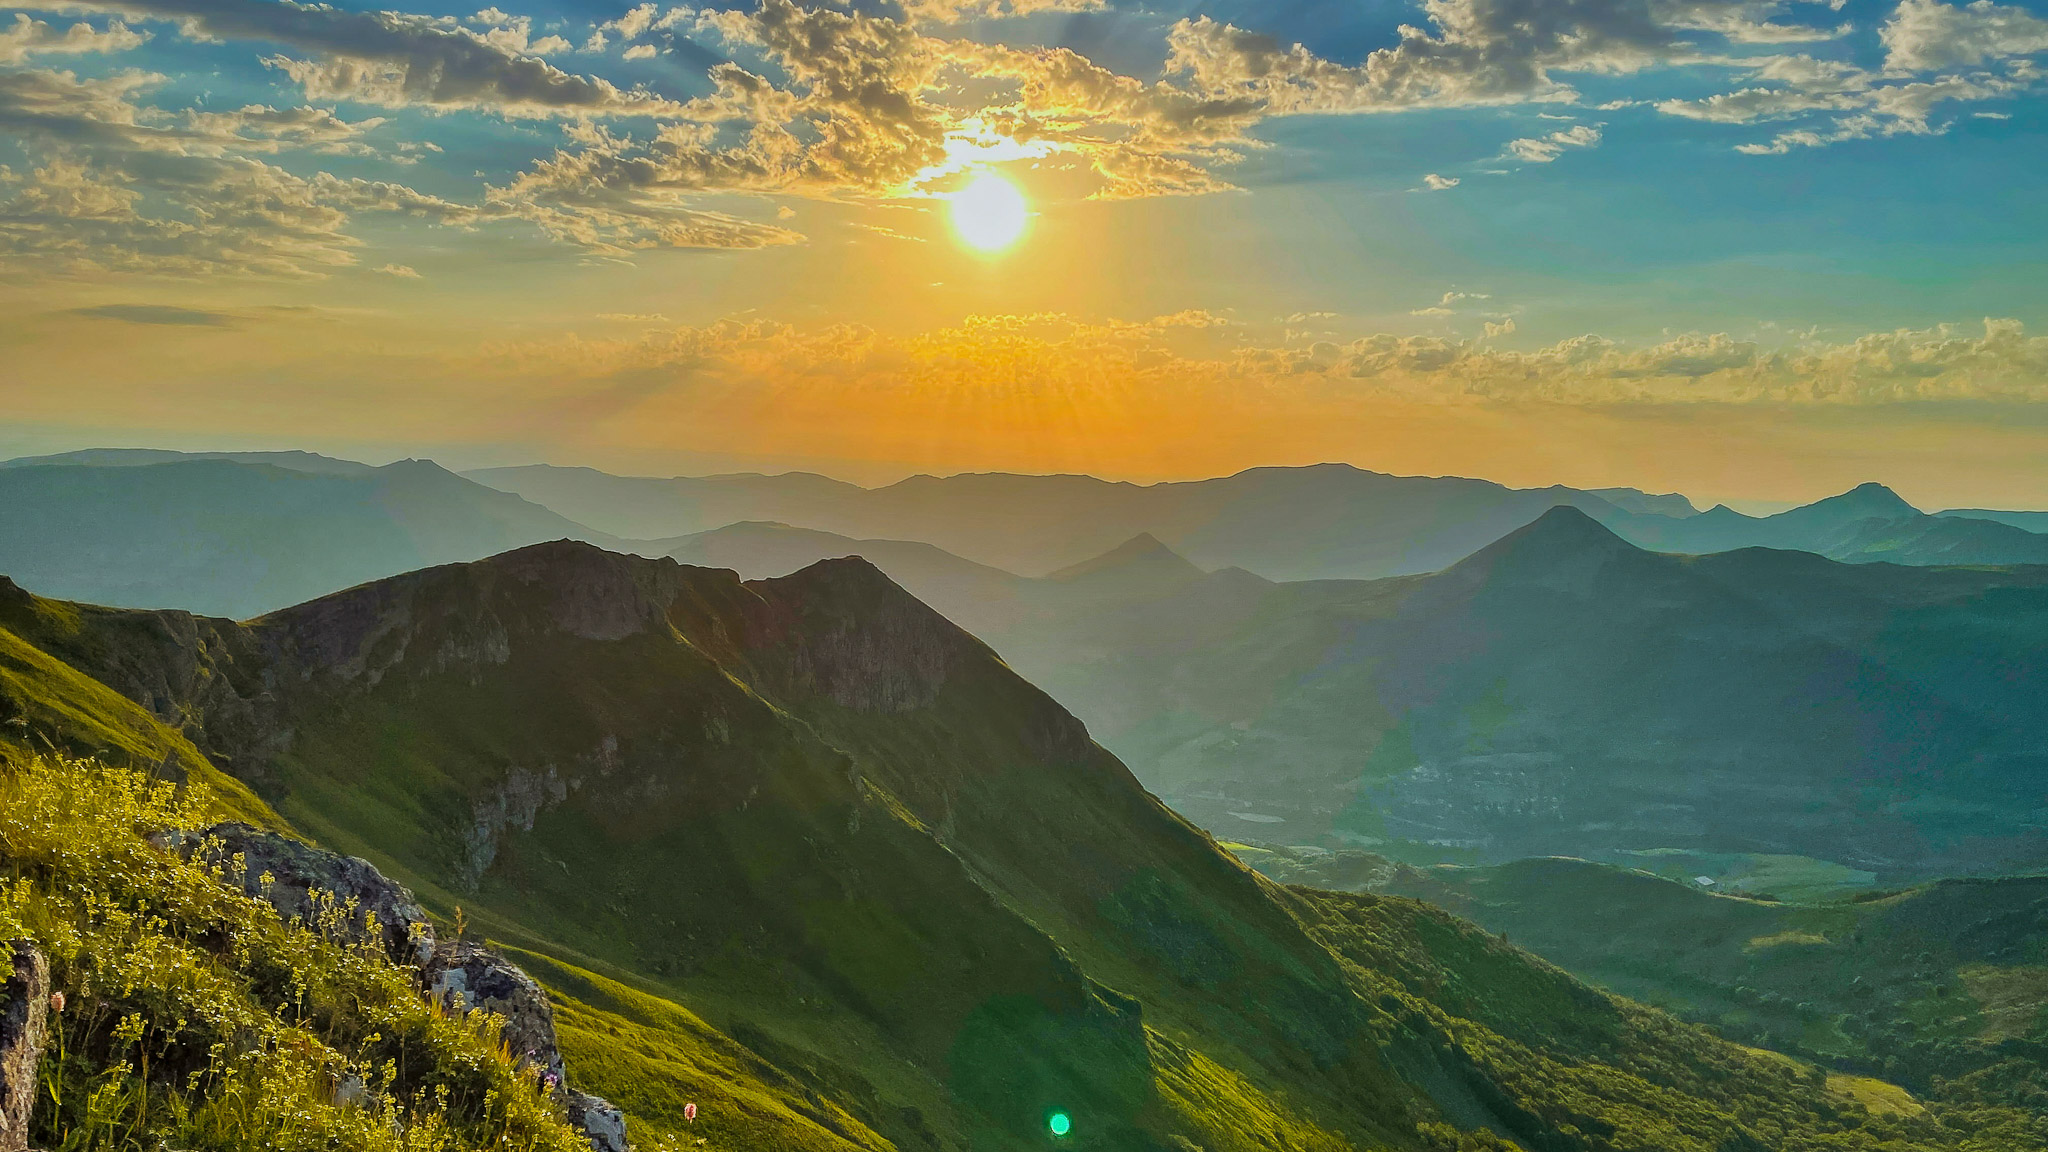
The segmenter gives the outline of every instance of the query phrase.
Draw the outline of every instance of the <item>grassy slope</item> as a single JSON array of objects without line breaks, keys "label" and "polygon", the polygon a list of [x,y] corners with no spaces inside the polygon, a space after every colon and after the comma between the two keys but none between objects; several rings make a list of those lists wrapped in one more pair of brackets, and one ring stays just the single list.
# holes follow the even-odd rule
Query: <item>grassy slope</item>
[{"label": "grassy slope", "polygon": [[153,772],[174,780],[192,779],[204,783],[221,809],[235,819],[276,829],[283,823],[244,783],[220,771],[181,733],[158,721],[140,706],[25,639],[24,632],[46,643],[82,634],[96,609],[30,596],[0,576],[0,761],[22,761],[33,753],[52,752],[95,757],[105,762]]},{"label": "grassy slope", "polygon": [[[239,652],[271,654],[294,740],[260,777],[285,814],[316,839],[386,864],[434,904],[523,949],[563,1003],[565,1048],[590,1086],[626,1104],[646,1136],[675,1132],[678,1098],[697,1097],[708,1113],[688,1133],[738,1148],[1037,1148],[1051,1107],[1075,1116],[1074,1148],[1484,1148],[1515,1131],[1533,1148],[1740,1149],[1752,1128],[1727,1088],[1755,1082],[1785,1147],[1873,1147],[1880,1135],[1822,1085],[1776,1074],[1776,1063],[1602,996],[1407,901],[1362,908],[1274,890],[1146,795],[1067,715],[863,566],[830,566],[763,585],[553,547],[386,582],[257,623]],[[1898,1148],[1966,1148],[1959,1133],[1930,1123],[1896,1135]],[[653,628],[613,629],[618,605],[660,604]],[[1666,1143],[1648,1116],[1683,1112],[1690,1143]],[[149,661],[126,651],[128,675]]]},{"label": "grassy slope", "polygon": [[1828,904],[1794,904],[1718,895],[1649,874],[1567,859],[1543,859],[1487,868],[1385,869],[1368,881],[1381,890],[1421,897],[1507,936],[1586,979],[1715,1027],[1721,1033],[1798,1054],[1850,1076],[1873,1075],[1898,1080],[1953,1110],[1979,1101],[2021,1107],[2048,1118],[2048,1014],[2048,933],[2040,914],[2048,905],[2048,879],[1954,880]]},{"label": "grassy slope", "polygon": [[[412,971],[393,964],[380,947],[341,944],[341,936],[290,925],[215,872],[151,845],[152,832],[198,827],[227,815],[203,788],[172,786],[131,769],[35,755],[0,764],[0,940],[31,939],[50,961],[51,988],[66,995],[41,1064],[31,1140],[56,1152],[176,1148],[262,1152],[343,1148],[372,1152],[461,1152],[468,1149],[573,1152],[588,1145],[569,1128],[534,1076],[515,1069],[488,1018],[466,1021],[445,1017],[417,994]],[[354,1080],[356,1101],[339,1090]]]}]

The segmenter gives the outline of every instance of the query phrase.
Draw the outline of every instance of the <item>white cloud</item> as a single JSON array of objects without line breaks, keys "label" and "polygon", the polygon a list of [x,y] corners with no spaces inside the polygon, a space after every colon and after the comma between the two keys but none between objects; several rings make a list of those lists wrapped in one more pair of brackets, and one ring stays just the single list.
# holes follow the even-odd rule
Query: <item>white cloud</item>
[{"label": "white cloud", "polygon": [[20,64],[35,55],[76,55],[125,51],[139,46],[149,39],[148,34],[132,30],[118,20],[109,23],[104,30],[95,29],[88,23],[73,24],[61,32],[51,25],[18,12],[11,26],[0,28],[0,64]]},{"label": "white cloud", "polygon": [[1551,163],[1569,148],[1592,148],[1600,143],[1603,134],[1597,126],[1576,125],[1571,128],[1551,133],[1541,137],[1523,138],[1510,141],[1506,148],[1506,152],[1529,163]]},{"label": "white cloud", "polygon": [[1461,179],[1454,177],[1447,177],[1434,173],[1428,173],[1423,178],[1424,184],[1429,190],[1440,191],[1456,187],[1461,183]]},{"label": "white cloud", "polygon": [[1914,72],[1966,66],[2048,52],[2048,22],[2017,6],[2000,5],[1984,0],[1957,7],[1934,0],[1903,0],[1879,33],[1887,52],[1886,69],[1893,72]]},{"label": "white cloud", "polygon": [[310,99],[350,100],[387,106],[422,105],[441,108],[476,108],[517,116],[661,115],[674,112],[676,105],[642,90],[623,90],[603,78],[571,75],[527,52],[528,20],[487,8],[470,28],[451,20],[393,12],[362,12],[285,0],[30,0],[24,8],[104,12],[129,18],[175,21],[186,36],[274,43],[311,56],[308,60],[281,55],[267,61],[301,85]]}]

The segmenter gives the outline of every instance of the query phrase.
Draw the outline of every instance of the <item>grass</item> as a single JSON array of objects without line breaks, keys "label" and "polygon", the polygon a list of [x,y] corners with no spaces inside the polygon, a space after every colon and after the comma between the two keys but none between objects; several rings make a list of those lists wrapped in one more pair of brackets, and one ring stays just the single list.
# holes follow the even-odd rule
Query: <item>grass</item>
[{"label": "grass", "polygon": [[454,1020],[431,1007],[414,989],[414,976],[371,945],[346,944],[351,909],[333,908],[317,930],[282,921],[268,904],[247,898],[219,872],[157,848],[147,838],[156,831],[202,827],[228,814],[205,787],[151,779],[135,770],[54,756],[31,756],[0,766],[0,939],[29,939],[50,958],[53,987],[66,995],[45,1057],[31,1140],[51,1152],[180,1149],[213,1152],[349,1148],[375,1152],[463,1152],[470,1149],[576,1152],[585,1147],[532,1076],[518,1069],[497,1041],[497,1021],[485,1014]]}]

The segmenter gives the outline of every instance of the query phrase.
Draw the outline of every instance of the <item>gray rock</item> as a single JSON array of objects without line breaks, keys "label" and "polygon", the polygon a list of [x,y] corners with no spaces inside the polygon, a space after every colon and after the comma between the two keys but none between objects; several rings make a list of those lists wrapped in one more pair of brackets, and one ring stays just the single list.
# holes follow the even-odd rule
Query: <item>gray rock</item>
[{"label": "gray rock", "polygon": [[521,969],[498,954],[468,941],[441,944],[423,973],[428,994],[450,1014],[466,1015],[475,1010],[489,1011],[503,1018],[502,1036],[506,1049],[524,1064],[551,1078],[548,1086],[558,1094],[566,1091],[563,1061],[557,1048],[552,1008],[544,990]]},{"label": "gray rock", "polygon": [[195,833],[173,831],[153,837],[160,845],[188,858],[197,851],[249,896],[268,902],[287,918],[351,943],[365,943],[369,935],[365,914],[374,914],[383,947],[395,961],[425,969],[435,955],[435,933],[426,913],[407,889],[388,878],[367,861],[320,850],[284,836],[240,823],[222,823]]},{"label": "gray rock", "polygon": [[[225,823],[197,832],[167,832],[154,837],[158,845],[187,857],[199,852],[251,897],[268,902],[284,916],[357,944],[371,939],[363,913],[375,913],[382,944],[397,961],[418,967],[424,993],[452,1014],[488,1011],[502,1019],[502,1039],[506,1049],[543,1079],[596,1152],[628,1152],[623,1112],[601,1098],[570,1089],[557,1043],[552,1008],[544,990],[520,968],[493,951],[468,941],[438,942],[425,911],[406,890],[364,860],[333,854],[245,824]],[[346,1084],[337,1087],[337,1099],[357,1096],[357,1090]],[[332,911],[353,901],[353,917],[336,917]],[[0,1143],[0,1152],[19,1150]]]},{"label": "gray rock", "polygon": [[29,941],[15,940],[7,949],[12,958],[4,983],[0,985],[0,1152],[24,1152],[28,1147],[29,1124],[37,1094],[37,1075],[46,1037],[51,989],[46,959]]},{"label": "gray rock", "polygon": [[552,1007],[544,991],[527,973],[497,953],[465,940],[440,945],[423,974],[429,995],[448,1012],[464,1014],[479,1010],[491,1012],[503,1020],[501,1036],[506,1049],[544,1078],[554,1096],[563,1103],[569,1122],[589,1140],[595,1152],[628,1152],[624,1113],[603,1098],[569,1088],[564,1062],[557,1046]]},{"label": "gray rock", "polygon": [[568,1094],[567,1116],[571,1125],[581,1131],[590,1142],[594,1152],[629,1152],[625,1120],[621,1110],[602,1098],[585,1093],[572,1091]]}]

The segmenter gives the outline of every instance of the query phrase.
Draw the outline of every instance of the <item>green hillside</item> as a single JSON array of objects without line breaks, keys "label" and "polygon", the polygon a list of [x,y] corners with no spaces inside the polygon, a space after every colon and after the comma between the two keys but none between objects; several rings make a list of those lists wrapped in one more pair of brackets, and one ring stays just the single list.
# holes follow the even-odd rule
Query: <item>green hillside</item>
[{"label": "green hillside", "polygon": [[2022,1115],[1875,1117],[1837,1086],[1589,989],[1502,943],[1413,901],[1290,893],[1258,878],[1156,802],[1065,712],[961,632],[857,560],[825,564],[761,583],[561,543],[386,580],[247,623],[28,602],[16,634],[147,699],[315,840],[385,865],[438,910],[507,945],[554,990],[577,1080],[624,1105],[643,1144],[674,1136],[730,1149],[1043,1148],[1061,1112],[1070,1147],[1138,1150],[1604,1148],[1963,1148],[1981,1126]]},{"label": "green hillside", "polygon": [[[2017,1107],[2031,1114],[2028,1131],[2048,1130],[2048,1000],[2048,877],[1946,880],[1903,890],[1869,889],[1806,902],[1717,891],[1722,885],[1568,858],[1532,859],[1485,867],[1397,865],[1365,853],[1326,853],[1240,844],[1232,849],[1265,873],[1293,881],[1420,898],[1455,913],[1603,987],[1712,1027],[1723,1036],[1789,1053],[1830,1068],[1833,1075],[1877,1077],[1905,1085],[1935,1108]],[[1788,861],[1768,860],[1750,863],[1752,878],[1794,879],[1798,874]],[[1671,872],[1701,862],[1653,859]]]}]

